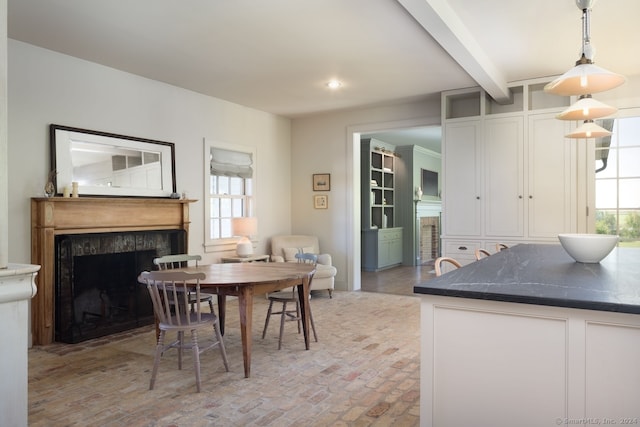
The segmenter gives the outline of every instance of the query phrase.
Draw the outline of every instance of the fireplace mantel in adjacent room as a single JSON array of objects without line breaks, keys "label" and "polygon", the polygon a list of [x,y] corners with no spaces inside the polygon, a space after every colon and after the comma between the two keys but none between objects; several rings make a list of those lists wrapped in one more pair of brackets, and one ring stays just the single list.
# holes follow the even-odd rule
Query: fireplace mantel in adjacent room
[{"label": "fireplace mantel in adjacent room", "polygon": [[41,269],[36,279],[38,293],[32,300],[32,337],[34,346],[50,344],[54,339],[55,255],[55,237],[59,235],[140,231],[153,230],[184,230],[188,239],[189,219],[189,205],[194,200],[132,198],[100,198],[90,197],[70,198],[55,197],[51,198],[31,198],[31,260],[33,264],[41,265]]}]

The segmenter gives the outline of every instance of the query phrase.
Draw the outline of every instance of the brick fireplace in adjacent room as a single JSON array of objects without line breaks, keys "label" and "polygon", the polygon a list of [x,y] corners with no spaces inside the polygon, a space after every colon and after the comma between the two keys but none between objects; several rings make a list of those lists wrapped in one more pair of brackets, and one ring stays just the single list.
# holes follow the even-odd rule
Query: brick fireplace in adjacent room
[{"label": "brick fireplace in adjacent room", "polygon": [[440,255],[440,218],[431,216],[432,217],[419,217],[419,255],[420,263],[423,264],[434,260]]},{"label": "brick fireplace in adjacent room", "polygon": [[40,273],[36,279],[37,293],[32,302],[32,337],[34,345],[45,345],[55,341],[73,343],[151,323],[153,315],[146,291],[136,280],[139,272],[153,267],[153,257],[186,251],[188,247],[189,207],[190,200],[128,198],[69,198],[55,197],[51,198],[33,198],[31,204],[32,232],[32,263],[41,265]]}]

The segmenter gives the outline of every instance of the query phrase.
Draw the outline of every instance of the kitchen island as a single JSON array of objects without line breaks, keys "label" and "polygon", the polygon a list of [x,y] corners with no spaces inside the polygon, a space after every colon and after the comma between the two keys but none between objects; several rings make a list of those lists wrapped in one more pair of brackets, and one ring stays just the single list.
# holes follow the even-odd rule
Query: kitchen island
[{"label": "kitchen island", "polygon": [[546,426],[576,424],[640,424],[640,249],[616,249],[599,264],[576,263],[560,245],[526,244],[515,246],[416,286],[413,291],[421,297],[421,426]]}]

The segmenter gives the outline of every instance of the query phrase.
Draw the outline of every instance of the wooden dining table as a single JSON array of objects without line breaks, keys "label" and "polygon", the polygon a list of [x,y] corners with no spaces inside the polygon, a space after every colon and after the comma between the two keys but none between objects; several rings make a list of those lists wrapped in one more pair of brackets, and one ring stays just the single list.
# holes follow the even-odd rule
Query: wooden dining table
[{"label": "wooden dining table", "polygon": [[253,295],[260,295],[294,286],[298,286],[298,291],[301,313],[305,347],[308,351],[310,347],[309,334],[310,319],[309,298],[309,287],[315,271],[315,265],[302,263],[233,263],[202,265],[178,269],[189,273],[200,272],[205,273],[206,278],[200,281],[201,289],[217,295],[220,327],[223,334],[225,329],[226,296],[236,296],[238,300],[245,379],[250,377],[252,342]]}]

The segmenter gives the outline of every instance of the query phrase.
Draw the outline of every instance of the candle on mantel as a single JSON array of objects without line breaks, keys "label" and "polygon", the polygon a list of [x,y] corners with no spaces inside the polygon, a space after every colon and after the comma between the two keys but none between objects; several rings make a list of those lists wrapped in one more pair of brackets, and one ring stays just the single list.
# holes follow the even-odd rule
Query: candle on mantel
[{"label": "candle on mantel", "polygon": [[421,187],[417,187],[416,192],[415,192],[417,200],[421,200],[423,193]]}]

